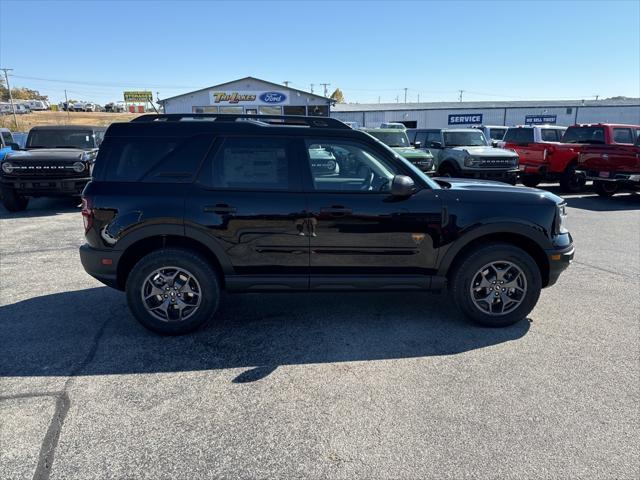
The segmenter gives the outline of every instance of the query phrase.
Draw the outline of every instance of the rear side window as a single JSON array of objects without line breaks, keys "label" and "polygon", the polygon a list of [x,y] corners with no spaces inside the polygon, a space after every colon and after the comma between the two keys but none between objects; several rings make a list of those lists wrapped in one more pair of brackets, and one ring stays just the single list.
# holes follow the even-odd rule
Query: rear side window
[{"label": "rear side window", "polygon": [[219,189],[260,190],[286,190],[290,188],[291,178],[290,174],[293,143],[290,139],[275,138],[247,137],[238,138],[230,137],[225,140],[213,157],[209,166],[208,179],[203,179],[213,187]]},{"label": "rear side window", "polygon": [[534,141],[533,129],[529,128],[509,128],[506,133],[504,137],[504,141],[508,143],[524,144],[533,143]]},{"label": "rear side window", "polygon": [[106,172],[104,176],[105,181],[122,182],[134,182],[141,181],[154,183],[191,181],[208,150],[212,141],[212,135],[200,135],[186,138],[108,138],[101,147],[97,164],[105,163]]},{"label": "rear side window", "polygon": [[632,130],[628,128],[613,128],[613,140],[615,143],[632,144],[635,142],[633,137]]},{"label": "rear side window", "polygon": [[541,129],[541,137],[542,141],[555,142],[559,141],[558,131],[554,129]]},{"label": "rear side window", "polygon": [[503,139],[506,132],[506,129],[492,128],[490,129],[489,130],[489,135],[491,139],[496,140],[501,140]]}]

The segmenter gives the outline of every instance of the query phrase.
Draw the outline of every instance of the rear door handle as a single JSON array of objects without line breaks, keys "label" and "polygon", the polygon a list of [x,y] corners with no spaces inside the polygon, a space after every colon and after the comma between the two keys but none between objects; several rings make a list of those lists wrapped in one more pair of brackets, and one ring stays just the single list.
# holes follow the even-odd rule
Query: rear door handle
[{"label": "rear door handle", "polygon": [[227,204],[217,204],[213,206],[204,206],[203,211],[208,213],[225,214],[231,214],[236,213],[236,208]]},{"label": "rear door handle", "polygon": [[352,210],[348,208],[343,207],[343,206],[336,205],[327,208],[323,208],[320,210],[321,214],[328,214],[334,216],[343,216],[348,215],[352,213]]}]

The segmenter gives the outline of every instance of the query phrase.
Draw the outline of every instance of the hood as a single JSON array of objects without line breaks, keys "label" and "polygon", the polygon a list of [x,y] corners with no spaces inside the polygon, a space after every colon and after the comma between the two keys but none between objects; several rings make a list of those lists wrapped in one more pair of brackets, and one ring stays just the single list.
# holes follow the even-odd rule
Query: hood
[{"label": "hood", "polygon": [[6,160],[27,161],[74,161],[82,160],[86,152],[92,152],[80,149],[64,148],[47,149],[42,147],[41,149],[37,149],[22,151],[16,151],[11,153],[6,156]]},{"label": "hood", "polygon": [[429,152],[428,152],[411,147],[392,147],[393,150],[400,155],[406,158],[431,158],[434,156]]},{"label": "hood", "polygon": [[496,148],[489,146],[463,146],[451,148],[451,150],[466,151],[473,157],[498,157],[511,158],[519,156],[513,151],[500,148]]},{"label": "hood", "polygon": [[437,177],[432,179],[447,190],[457,191],[464,190],[480,192],[520,195],[523,196],[519,198],[545,198],[557,204],[565,202],[562,198],[550,192],[534,188],[522,186],[514,186],[504,183],[495,181],[442,177]]}]

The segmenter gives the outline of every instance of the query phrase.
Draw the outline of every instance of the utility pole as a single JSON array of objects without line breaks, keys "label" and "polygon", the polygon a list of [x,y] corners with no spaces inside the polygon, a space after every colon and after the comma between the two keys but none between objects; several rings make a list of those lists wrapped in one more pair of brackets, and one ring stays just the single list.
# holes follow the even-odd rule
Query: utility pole
[{"label": "utility pole", "polygon": [[7,87],[9,93],[9,97],[15,124],[17,130],[19,129],[17,119],[14,102],[13,101],[12,94],[7,72],[14,70],[12,69],[3,68],[0,70],[3,70]]},{"label": "utility pole", "polygon": [[328,91],[327,92],[327,87],[331,85],[330,83],[320,83],[321,87],[322,85],[324,89],[324,97],[327,97]]},{"label": "utility pole", "polygon": [[459,92],[459,102],[462,102],[463,100],[463,96],[464,90],[459,90],[460,94]]},{"label": "utility pole", "polygon": [[314,85],[312,82],[310,85],[310,93],[314,93]]},{"label": "utility pole", "polygon": [[598,101],[599,97],[599,95],[595,95],[595,101]]},{"label": "utility pole", "polygon": [[406,105],[407,101],[407,92],[408,88],[405,87],[403,90],[404,90],[404,102]]},{"label": "utility pole", "polygon": [[396,95],[396,103],[399,103],[399,97],[400,96]]},{"label": "utility pole", "polygon": [[283,84],[286,85],[284,86],[288,88],[289,87],[289,83],[292,83],[289,81],[283,81]]},{"label": "utility pole", "polygon": [[69,105],[67,94],[67,90],[66,89],[64,90],[65,94],[65,98],[66,106],[68,121],[70,120]]},{"label": "utility pole", "polygon": [[378,96],[378,101],[379,105],[381,102],[381,98],[382,97]]},{"label": "utility pole", "polygon": [[420,95],[418,92],[417,97],[417,103],[420,103]]}]

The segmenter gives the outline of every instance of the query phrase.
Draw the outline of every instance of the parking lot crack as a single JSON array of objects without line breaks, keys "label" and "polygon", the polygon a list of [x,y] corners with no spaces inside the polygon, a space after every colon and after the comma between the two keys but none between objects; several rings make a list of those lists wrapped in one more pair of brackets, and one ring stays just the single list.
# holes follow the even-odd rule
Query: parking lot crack
[{"label": "parking lot crack", "polygon": [[632,279],[639,279],[640,274],[632,275],[620,272],[621,271],[615,271],[607,269],[587,263],[579,261],[574,260],[575,264],[594,269],[607,273]]}]

